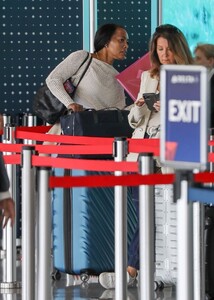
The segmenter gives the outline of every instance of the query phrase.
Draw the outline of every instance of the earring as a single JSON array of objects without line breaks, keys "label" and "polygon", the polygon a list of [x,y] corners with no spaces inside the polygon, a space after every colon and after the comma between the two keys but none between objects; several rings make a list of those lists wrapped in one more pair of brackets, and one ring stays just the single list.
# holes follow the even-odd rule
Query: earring
[{"label": "earring", "polygon": [[108,44],[105,44],[105,48],[109,47],[108,46]]}]

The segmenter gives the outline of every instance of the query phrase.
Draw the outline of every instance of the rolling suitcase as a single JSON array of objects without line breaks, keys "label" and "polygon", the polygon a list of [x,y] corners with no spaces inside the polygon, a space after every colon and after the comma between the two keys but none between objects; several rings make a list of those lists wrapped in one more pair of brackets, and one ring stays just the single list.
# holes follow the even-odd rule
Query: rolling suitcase
[{"label": "rolling suitcase", "polygon": [[172,286],[176,284],[177,272],[177,228],[176,221],[177,223],[176,210],[176,203],[173,202],[173,185],[156,185],[155,188],[155,270],[156,268],[155,277],[155,283],[157,284],[156,288],[162,288],[165,286]]},{"label": "rolling suitcase", "polygon": [[[155,280],[156,288],[162,288],[165,286],[171,286],[176,285],[177,277],[177,230],[176,203],[173,202],[173,189],[171,185],[161,185],[155,187],[155,268],[156,266]],[[214,206],[205,205],[205,219],[204,244],[205,250],[205,285],[206,299],[209,300],[214,299]]]},{"label": "rolling suitcase", "polygon": [[[91,188],[83,187],[81,188],[63,189],[56,188],[53,193],[53,247],[54,267],[55,269],[68,274],[81,274],[83,282],[89,275],[97,275],[105,271],[114,271],[114,188]],[[132,200],[130,187],[127,191],[128,199],[128,241],[130,241],[135,229],[137,221],[136,212]],[[72,175],[76,176],[104,174],[101,172],[95,172],[79,170],[72,170]],[[63,176],[65,170],[61,169],[56,169],[55,174],[59,176]],[[66,170],[68,176],[71,171]]]}]

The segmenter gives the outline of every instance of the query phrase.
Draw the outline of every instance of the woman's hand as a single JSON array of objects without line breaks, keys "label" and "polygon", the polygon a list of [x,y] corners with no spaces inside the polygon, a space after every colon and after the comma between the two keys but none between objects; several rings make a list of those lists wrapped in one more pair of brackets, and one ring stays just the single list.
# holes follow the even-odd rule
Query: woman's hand
[{"label": "woman's hand", "polygon": [[143,97],[135,101],[135,105],[140,106],[142,106],[145,102]]},{"label": "woman's hand", "polygon": [[15,219],[15,204],[12,198],[6,198],[8,199],[1,200],[0,203],[0,209],[2,212],[2,213],[0,217],[0,221],[4,220],[3,223],[3,228],[5,228],[10,218],[11,220],[11,227],[14,223]]},{"label": "woman's hand", "polygon": [[70,105],[66,108],[69,110],[72,110],[74,112],[83,111],[83,106],[79,104],[75,103],[71,103],[73,104],[68,104]]},{"label": "woman's hand", "polygon": [[155,110],[159,112],[160,110],[160,101],[156,101],[158,102],[155,102],[153,106],[155,109]]}]

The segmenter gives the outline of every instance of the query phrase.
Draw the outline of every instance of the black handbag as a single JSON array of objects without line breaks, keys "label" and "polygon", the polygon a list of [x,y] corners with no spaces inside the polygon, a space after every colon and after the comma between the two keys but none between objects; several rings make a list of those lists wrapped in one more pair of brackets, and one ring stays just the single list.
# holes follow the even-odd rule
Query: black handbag
[{"label": "black handbag", "polygon": [[[133,130],[130,126],[128,120],[129,110],[111,109],[105,109],[97,110],[91,109],[87,109],[79,112],[71,112],[70,114],[66,115],[60,117],[61,128],[64,135],[77,136],[103,137],[125,137],[129,138],[132,136]],[[96,156],[88,155],[76,156],[75,157],[93,158]],[[103,156],[102,154],[102,158],[112,158],[112,156],[107,155]],[[99,158],[101,157],[99,154]]]},{"label": "black handbag", "polygon": [[[53,95],[47,86],[46,82],[37,92],[33,100],[33,110],[36,115],[40,118],[46,122],[50,124],[54,124],[59,120],[60,116],[64,115],[67,110],[65,106],[58,98]],[[91,58],[80,78],[78,83],[75,87],[72,83],[71,78],[70,78],[64,83],[64,87],[65,89],[71,97],[71,98],[74,97],[75,92],[79,84],[86,72],[91,62],[92,58]],[[85,63],[89,56],[89,53],[87,53],[87,56],[81,64],[77,71],[77,73],[81,66]]]}]

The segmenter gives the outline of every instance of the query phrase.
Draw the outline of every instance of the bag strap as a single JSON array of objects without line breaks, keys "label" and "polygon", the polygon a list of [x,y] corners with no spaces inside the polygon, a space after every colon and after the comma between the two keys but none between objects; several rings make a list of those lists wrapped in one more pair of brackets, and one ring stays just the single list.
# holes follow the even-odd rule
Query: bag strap
[{"label": "bag strap", "polygon": [[[91,63],[92,59],[92,57],[90,57],[90,59],[86,67],[79,80],[76,86],[75,85],[75,89],[76,89],[83,78]],[[84,60],[80,66],[77,71],[78,72],[81,67],[87,60],[90,55],[91,54],[87,53],[87,56]]]},{"label": "bag strap", "polygon": [[82,66],[87,60],[90,54],[89,53],[88,51],[85,58],[86,59],[84,59],[78,68],[76,72],[77,73]]}]

